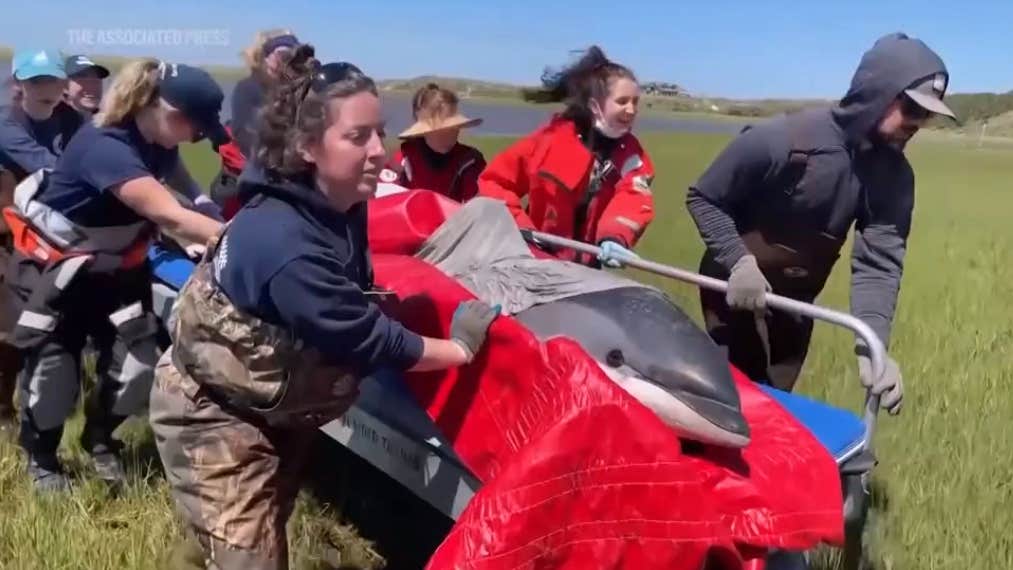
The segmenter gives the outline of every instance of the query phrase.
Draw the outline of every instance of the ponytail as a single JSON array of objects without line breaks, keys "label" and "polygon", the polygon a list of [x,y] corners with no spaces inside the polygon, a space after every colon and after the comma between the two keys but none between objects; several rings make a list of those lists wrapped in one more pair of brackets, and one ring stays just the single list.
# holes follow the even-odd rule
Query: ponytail
[{"label": "ponytail", "polygon": [[103,98],[99,110],[94,119],[94,123],[100,127],[104,127],[116,125],[136,115],[140,110],[149,105],[158,98],[158,87],[159,83],[158,72],[160,61],[152,59],[142,59],[130,62],[117,74],[109,91]]},{"label": "ponytail", "polygon": [[584,132],[590,129],[593,122],[593,117],[590,107],[590,100],[607,96],[610,82],[619,78],[626,78],[636,81],[636,77],[631,70],[624,66],[609,60],[600,47],[594,45],[587,50],[576,63],[557,71],[547,68],[542,76],[543,88],[532,90],[525,89],[522,93],[525,100],[540,103],[563,102],[565,106],[561,116],[576,122],[579,132]]},{"label": "ponytail", "polygon": [[295,179],[312,173],[313,166],[302,159],[300,150],[311,144],[319,143],[333,119],[328,112],[328,104],[331,99],[348,97],[367,90],[377,96],[376,87],[372,79],[355,68],[340,80],[328,85],[322,93],[315,92],[311,89],[314,77],[322,65],[315,57],[315,48],[309,44],[302,44],[296,48],[291,58],[282,70],[278,83],[269,90],[266,103],[259,114],[256,156],[258,163],[271,176]]}]

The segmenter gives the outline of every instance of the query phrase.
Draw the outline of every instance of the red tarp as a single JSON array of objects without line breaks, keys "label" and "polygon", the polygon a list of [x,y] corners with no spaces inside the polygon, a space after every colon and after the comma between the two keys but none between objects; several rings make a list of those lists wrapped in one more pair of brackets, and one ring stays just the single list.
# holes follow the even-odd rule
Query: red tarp
[{"label": "red tarp", "polygon": [[[430,562],[429,568],[523,569],[654,568],[697,570],[704,567],[738,569],[773,547],[803,551],[821,542],[839,544],[843,538],[842,500],[836,463],[807,430],[735,370],[744,412],[751,428],[752,443],[741,451],[700,445],[702,451],[686,452],[674,434],[647,409],[615,385],[575,342],[561,338],[542,343],[513,318],[500,318],[492,325],[487,345],[474,363],[461,369],[408,375],[409,386],[467,465],[484,483]],[[429,192],[416,191],[375,200],[370,206],[370,233],[377,283],[397,292],[402,304],[392,311],[411,329],[430,336],[447,337],[453,309],[472,294],[437,269],[408,256],[458,205]]]}]

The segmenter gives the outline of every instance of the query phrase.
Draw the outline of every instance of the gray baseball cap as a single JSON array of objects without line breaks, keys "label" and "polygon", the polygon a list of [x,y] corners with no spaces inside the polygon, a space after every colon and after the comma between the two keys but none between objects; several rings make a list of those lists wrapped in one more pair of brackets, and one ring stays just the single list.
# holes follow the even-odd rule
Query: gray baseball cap
[{"label": "gray baseball cap", "polygon": [[948,82],[948,76],[944,73],[937,73],[913,84],[903,92],[920,106],[933,113],[956,119],[955,113],[944,103],[943,99]]}]

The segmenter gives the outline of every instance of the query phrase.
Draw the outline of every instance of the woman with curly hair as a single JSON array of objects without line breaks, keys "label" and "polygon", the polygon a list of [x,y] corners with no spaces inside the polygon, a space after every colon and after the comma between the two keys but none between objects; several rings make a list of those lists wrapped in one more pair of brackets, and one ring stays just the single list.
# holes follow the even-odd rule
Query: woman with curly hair
[{"label": "woman with curly hair", "polygon": [[318,64],[311,45],[297,47],[262,115],[255,167],[247,167],[239,181],[245,204],[207,251],[178,297],[172,347],[160,359],[151,396],[150,419],[177,506],[212,568],[249,570],[288,568],[286,525],[301,483],[300,467],[317,428],[341,416],[357,398],[360,379],[378,369],[433,370],[465,365],[478,353],[499,310],[477,301],[466,302],[454,313],[450,340],[422,337],[384,315],[371,299],[372,277],[366,230],[366,202],[375,192],[386,155],[382,140],[384,123],[375,83],[348,63]]}]

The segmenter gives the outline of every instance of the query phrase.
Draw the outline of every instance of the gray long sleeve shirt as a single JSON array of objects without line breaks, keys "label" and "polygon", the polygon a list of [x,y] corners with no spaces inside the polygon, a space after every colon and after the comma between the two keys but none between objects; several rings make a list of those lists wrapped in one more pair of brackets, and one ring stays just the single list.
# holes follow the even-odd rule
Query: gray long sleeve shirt
[{"label": "gray long sleeve shirt", "polygon": [[[843,239],[853,224],[855,231],[852,253],[851,312],[867,323],[887,346],[898,297],[914,201],[914,174],[902,151],[877,141],[874,132],[887,107],[905,88],[921,79],[947,71],[941,59],[921,42],[898,33],[882,37],[863,57],[847,95],[832,109],[813,109],[773,119],[748,130],[733,139],[689,190],[686,205],[712,255],[728,270],[748,251],[739,235],[772,224],[801,224]],[[809,154],[804,176],[791,188],[786,190],[783,179],[792,149]]]}]

